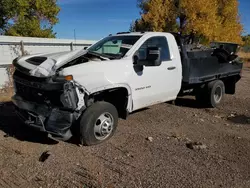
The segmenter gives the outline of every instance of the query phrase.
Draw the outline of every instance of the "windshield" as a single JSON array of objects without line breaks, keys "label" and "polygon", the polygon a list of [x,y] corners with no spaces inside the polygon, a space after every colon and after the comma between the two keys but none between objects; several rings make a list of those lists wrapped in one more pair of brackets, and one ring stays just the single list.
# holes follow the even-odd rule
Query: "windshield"
[{"label": "windshield", "polygon": [[89,48],[88,49],[89,53],[90,52],[96,53],[107,57],[117,58],[120,58],[124,56],[132,47],[140,38],[142,36],[110,36],[108,37],[107,37],[98,42]]}]

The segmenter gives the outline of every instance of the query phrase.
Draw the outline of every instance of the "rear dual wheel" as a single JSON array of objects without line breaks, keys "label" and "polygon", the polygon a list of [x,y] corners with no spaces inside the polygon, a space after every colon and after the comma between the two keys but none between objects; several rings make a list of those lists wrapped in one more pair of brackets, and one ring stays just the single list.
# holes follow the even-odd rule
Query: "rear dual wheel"
[{"label": "rear dual wheel", "polygon": [[224,83],[220,80],[214,80],[216,81],[209,82],[206,87],[203,88],[198,90],[198,91],[196,94],[196,100],[200,103],[213,108],[217,107],[222,101],[225,93],[225,87]]},{"label": "rear dual wheel", "polygon": [[210,98],[209,102],[210,106],[215,107],[220,104],[224,96],[225,92],[225,87],[223,82],[219,80],[218,81],[210,82],[208,85],[208,89],[210,94]]}]

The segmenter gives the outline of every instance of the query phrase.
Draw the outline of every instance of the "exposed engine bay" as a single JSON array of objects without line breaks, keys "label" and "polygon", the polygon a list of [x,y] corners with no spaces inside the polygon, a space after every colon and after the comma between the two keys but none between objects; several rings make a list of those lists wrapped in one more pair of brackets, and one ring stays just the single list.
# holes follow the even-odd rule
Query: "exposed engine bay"
[{"label": "exposed engine bay", "polygon": [[17,70],[18,70],[26,74],[26,75],[30,75],[36,77],[50,77],[55,75],[57,71],[67,67],[75,65],[92,61],[97,61],[110,60],[111,58],[94,52],[90,52],[83,50],[75,50],[77,51],[63,52],[48,54],[39,54],[26,56],[17,58],[13,60],[13,64]]},{"label": "exposed engine bay", "polygon": [[60,68],[61,69],[72,66],[88,62],[93,61],[100,61],[109,60],[109,59],[99,56],[101,55],[96,55],[95,53],[95,55],[92,53],[88,53],[75,59],[67,63],[67,64]]}]

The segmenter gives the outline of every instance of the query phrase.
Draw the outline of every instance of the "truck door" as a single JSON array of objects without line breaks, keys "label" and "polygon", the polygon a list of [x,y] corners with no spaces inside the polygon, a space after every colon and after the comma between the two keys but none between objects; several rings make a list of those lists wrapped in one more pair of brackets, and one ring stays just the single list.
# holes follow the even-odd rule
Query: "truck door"
[{"label": "truck door", "polygon": [[132,87],[133,103],[133,110],[135,110],[155,104],[175,99],[179,91],[180,87],[181,71],[180,73],[179,67],[175,59],[171,59],[170,50],[167,40],[166,36],[156,36],[148,39],[139,47],[138,52],[140,59],[146,59],[146,53],[148,47],[160,47],[161,51],[161,58],[162,62],[160,66],[143,66],[143,70],[137,70],[137,66],[134,66],[134,72],[130,82]]}]

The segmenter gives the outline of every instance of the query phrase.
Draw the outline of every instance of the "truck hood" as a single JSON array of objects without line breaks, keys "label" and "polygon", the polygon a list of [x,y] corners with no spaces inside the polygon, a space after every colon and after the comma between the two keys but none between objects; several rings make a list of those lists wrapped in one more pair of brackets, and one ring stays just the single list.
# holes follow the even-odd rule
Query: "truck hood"
[{"label": "truck hood", "polygon": [[17,58],[13,61],[14,66],[18,69],[27,74],[38,77],[48,77],[54,75],[56,70],[61,67],[65,65],[67,63],[77,58],[86,54],[87,52],[86,50],[80,49],[82,50],[68,51],[56,53],[48,53],[29,55]]}]

